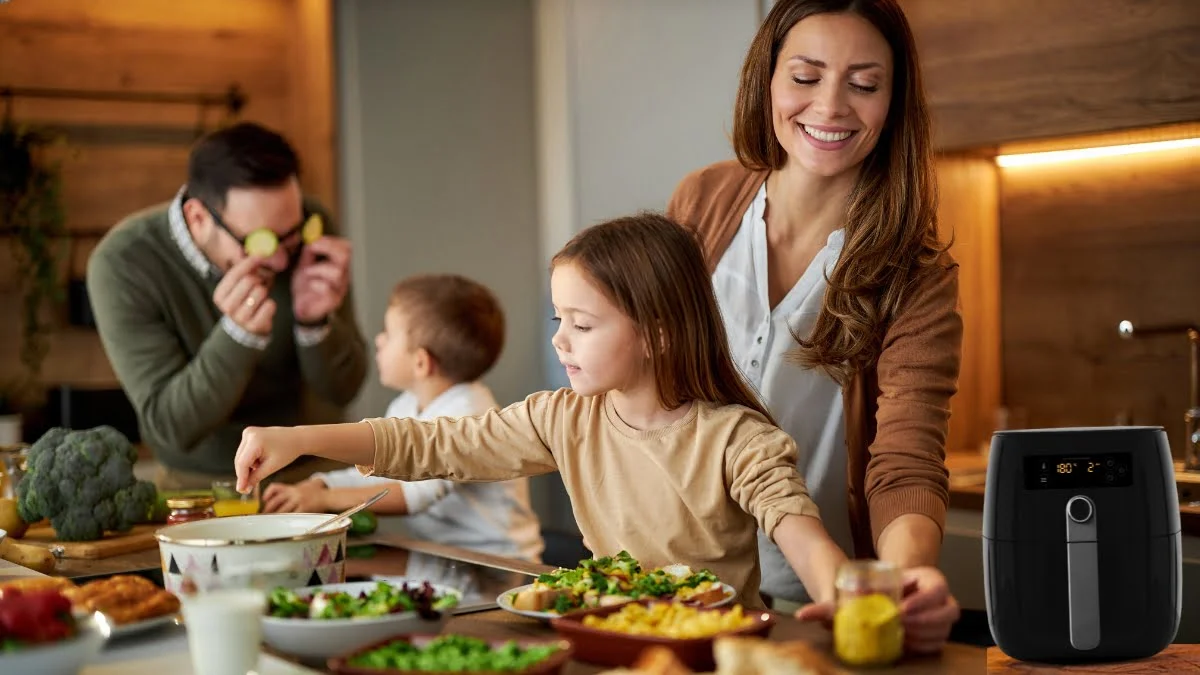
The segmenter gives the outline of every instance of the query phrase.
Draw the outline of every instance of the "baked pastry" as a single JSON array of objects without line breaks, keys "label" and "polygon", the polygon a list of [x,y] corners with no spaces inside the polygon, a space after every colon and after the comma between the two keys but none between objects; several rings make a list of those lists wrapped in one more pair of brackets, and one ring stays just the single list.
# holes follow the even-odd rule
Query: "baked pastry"
[{"label": "baked pastry", "polygon": [[175,595],[159,587],[144,577],[136,575],[116,575],[111,577],[90,582],[64,591],[64,595],[70,600],[77,611],[100,612],[106,615],[111,622],[118,625],[131,623],[178,612],[180,608],[180,601]]},{"label": "baked pastry", "polygon": [[47,590],[65,591],[70,589],[77,588],[76,584],[68,578],[51,576],[39,576],[35,577],[20,577],[0,582],[0,594],[9,589],[13,589],[28,592]]}]

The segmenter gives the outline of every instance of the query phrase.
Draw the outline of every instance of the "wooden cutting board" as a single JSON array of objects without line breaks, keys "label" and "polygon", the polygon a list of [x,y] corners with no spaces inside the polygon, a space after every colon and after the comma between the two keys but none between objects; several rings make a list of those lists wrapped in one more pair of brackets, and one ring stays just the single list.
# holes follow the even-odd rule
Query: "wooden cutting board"
[{"label": "wooden cutting board", "polygon": [[92,541],[58,542],[53,528],[42,524],[32,525],[19,542],[46,547],[61,546],[63,550],[63,557],[77,559],[99,559],[156,548],[158,544],[153,534],[164,525],[146,524],[138,525],[128,532],[122,534],[108,533],[101,539]]}]

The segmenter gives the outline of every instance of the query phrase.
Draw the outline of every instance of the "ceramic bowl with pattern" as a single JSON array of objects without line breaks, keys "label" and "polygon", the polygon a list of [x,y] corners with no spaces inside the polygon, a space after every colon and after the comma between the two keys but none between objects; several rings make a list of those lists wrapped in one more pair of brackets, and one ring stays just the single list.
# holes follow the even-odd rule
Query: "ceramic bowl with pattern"
[{"label": "ceramic bowl with pattern", "polygon": [[277,586],[293,587],[340,583],[345,580],[346,541],[351,520],[345,518],[313,534],[306,534],[307,530],[330,518],[328,514],[293,514],[258,514],[207,519],[167,526],[155,532],[158,540],[165,589],[174,593],[184,592],[183,584],[185,577],[199,591],[252,586],[268,590]]}]

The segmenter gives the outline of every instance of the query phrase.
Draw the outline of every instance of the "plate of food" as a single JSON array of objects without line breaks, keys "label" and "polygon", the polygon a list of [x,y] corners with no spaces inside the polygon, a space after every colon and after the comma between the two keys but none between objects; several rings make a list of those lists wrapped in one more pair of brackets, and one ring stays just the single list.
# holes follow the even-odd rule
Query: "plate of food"
[{"label": "plate of food", "polygon": [[711,671],[714,666],[713,642],[720,636],[766,636],[777,622],[770,612],[746,610],[741,604],[712,608],[703,608],[660,599],[642,599],[618,605],[579,611],[551,620],[551,626],[574,645],[576,659],[604,666],[630,666],[644,650],[653,646],[665,647],[690,668],[696,671]]},{"label": "plate of food", "polygon": [[78,617],[73,610],[70,601],[56,588],[4,584],[0,591],[0,673],[36,673],[48,675],[74,675],[99,654],[109,634],[109,625],[98,612]]},{"label": "plate of food", "polygon": [[278,651],[301,658],[326,659],[395,635],[414,632],[438,632],[444,625],[463,594],[457,589],[427,582],[404,582],[370,581],[295,588],[276,588],[268,594],[266,613],[262,621],[264,642]]},{"label": "plate of food", "polygon": [[535,582],[508,590],[497,597],[497,604],[504,610],[526,617],[549,620],[574,611],[617,605],[644,598],[663,599],[700,607],[719,607],[732,602],[736,591],[707,570],[695,571],[685,565],[677,564],[646,570],[625,550],[615,555],[582,560],[576,568],[561,568],[538,576]]},{"label": "plate of food", "polygon": [[144,577],[132,574],[121,574],[66,588],[61,592],[71,601],[75,613],[100,612],[105,616],[111,627],[110,638],[115,639],[176,623],[179,615],[181,601],[175,595],[163,589]]},{"label": "plate of food", "polygon": [[327,662],[328,670],[339,675],[378,675],[457,672],[466,674],[502,672],[523,675],[553,675],[560,672],[572,655],[572,644],[566,640],[524,639],[499,639],[487,640],[460,635],[409,634],[384,639]]}]

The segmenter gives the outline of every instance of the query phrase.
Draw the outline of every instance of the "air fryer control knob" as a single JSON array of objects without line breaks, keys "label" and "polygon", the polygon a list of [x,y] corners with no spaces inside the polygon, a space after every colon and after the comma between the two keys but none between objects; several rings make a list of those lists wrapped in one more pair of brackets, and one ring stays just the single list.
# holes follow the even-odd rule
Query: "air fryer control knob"
[{"label": "air fryer control knob", "polygon": [[1093,509],[1090,500],[1077,496],[1070,499],[1067,505],[1067,513],[1071,520],[1078,523],[1085,523],[1091,519],[1093,514]]}]

